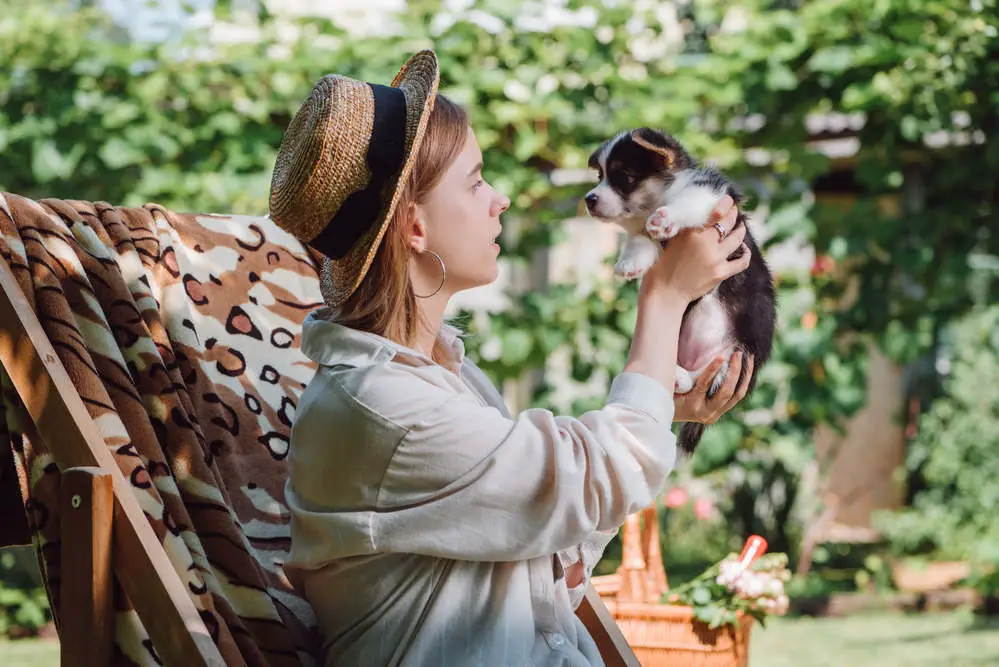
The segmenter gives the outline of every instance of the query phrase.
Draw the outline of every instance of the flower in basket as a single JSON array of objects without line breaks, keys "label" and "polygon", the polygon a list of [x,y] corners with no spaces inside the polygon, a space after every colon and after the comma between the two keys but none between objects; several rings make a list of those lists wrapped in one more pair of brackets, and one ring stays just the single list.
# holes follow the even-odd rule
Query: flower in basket
[{"label": "flower in basket", "polygon": [[751,615],[763,626],[768,615],[785,615],[790,602],[783,586],[791,578],[786,553],[766,553],[767,543],[762,537],[754,535],[748,539],[740,555],[732,554],[713,565],[694,579],[668,592],[664,597],[665,603],[690,606],[696,618],[713,629],[726,624],[737,625],[740,613]]}]

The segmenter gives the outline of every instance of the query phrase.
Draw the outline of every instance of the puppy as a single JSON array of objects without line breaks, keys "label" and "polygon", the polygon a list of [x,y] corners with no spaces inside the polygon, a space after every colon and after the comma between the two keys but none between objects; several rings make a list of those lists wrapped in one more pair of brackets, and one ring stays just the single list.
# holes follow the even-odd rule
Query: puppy
[{"label": "puppy", "polygon": [[[714,169],[698,165],[674,137],[650,128],[640,128],[617,135],[600,145],[589,158],[589,165],[598,171],[599,183],[584,197],[588,213],[594,218],[618,224],[628,233],[615,266],[615,274],[628,279],[639,278],[656,262],[665,244],[682,230],[707,225],[711,211],[726,193],[739,205],[742,198],[726,177]],[[740,383],[748,369],[748,355],[755,357],[749,392],[755,387],[757,372],[771,355],[776,317],[776,299],[772,274],[747,226],[744,242],[751,252],[749,268],[721,282],[714,290],[691,303],[685,312],[680,331],[676,388],[678,393],[689,392],[708,364],[721,353],[727,360],[709,386],[707,397],[715,396],[727,376],[729,359],[737,348],[744,351]],[[679,444],[684,454],[692,455],[706,427],[702,423],[685,423],[680,430]],[[746,224],[746,217],[740,209],[735,227]],[[741,257],[741,247],[729,259]]]}]

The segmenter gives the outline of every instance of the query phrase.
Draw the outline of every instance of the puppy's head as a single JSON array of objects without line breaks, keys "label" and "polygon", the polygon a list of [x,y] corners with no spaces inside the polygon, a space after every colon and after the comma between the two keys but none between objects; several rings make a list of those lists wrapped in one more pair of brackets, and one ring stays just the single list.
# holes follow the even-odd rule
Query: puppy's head
[{"label": "puppy's head", "polygon": [[617,135],[600,145],[589,158],[589,166],[597,170],[600,181],[585,197],[587,211],[592,217],[608,221],[613,221],[649,215],[660,203],[664,193],[678,172],[693,166],[692,160],[675,138],[662,132],[644,127]]}]

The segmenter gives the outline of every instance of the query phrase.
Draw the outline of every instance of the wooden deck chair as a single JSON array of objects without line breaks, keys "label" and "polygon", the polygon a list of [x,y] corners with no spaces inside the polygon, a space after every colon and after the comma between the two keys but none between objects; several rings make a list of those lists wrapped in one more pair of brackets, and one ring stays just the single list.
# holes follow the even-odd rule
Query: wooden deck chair
[{"label": "wooden deck chair", "polygon": [[[297,399],[316,368],[299,350],[301,320],[320,303],[316,256],[264,217],[178,214],[155,205],[129,209],[98,202],[30,199],[0,192],[0,546],[32,541],[61,640],[63,665],[313,665],[319,662],[314,615],[281,572],[290,542],[289,514],[284,501],[285,461]],[[592,586],[577,612],[595,638],[608,666],[639,666],[629,646]]]}]

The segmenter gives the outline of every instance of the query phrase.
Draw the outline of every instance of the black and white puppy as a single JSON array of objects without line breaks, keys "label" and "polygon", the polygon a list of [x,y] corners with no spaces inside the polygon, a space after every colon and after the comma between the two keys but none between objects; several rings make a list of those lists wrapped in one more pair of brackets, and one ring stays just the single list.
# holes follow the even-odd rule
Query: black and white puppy
[{"label": "black and white puppy", "polygon": [[[628,233],[615,266],[615,274],[630,280],[641,276],[658,260],[663,244],[684,229],[707,225],[711,211],[726,193],[738,204],[743,199],[724,175],[712,168],[699,165],[673,136],[648,128],[640,128],[619,134],[600,145],[589,158],[589,165],[598,171],[599,183],[584,197],[588,213],[595,218],[617,224]],[[740,382],[747,370],[748,355],[755,357],[749,392],[755,387],[756,375],[771,354],[776,318],[776,299],[772,275],[748,227],[743,241],[751,253],[749,268],[721,282],[715,289],[689,305],[684,315],[679,340],[677,376],[677,393],[689,392],[707,365],[719,354],[725,354],[726,362],[711,382],[707,396],[714,397],[727,376],[728,360],[737,348],[744,351]],[[704,431],[704,424],[684,423],[679,436],[681,451],[692,455]],[[736,226],[747,224],[744,212],[739,210]],[[741,247],[731,258],[741,255]]]}]

